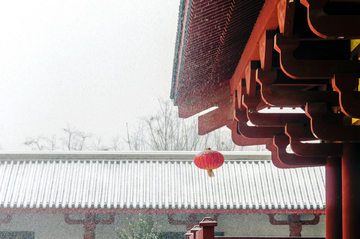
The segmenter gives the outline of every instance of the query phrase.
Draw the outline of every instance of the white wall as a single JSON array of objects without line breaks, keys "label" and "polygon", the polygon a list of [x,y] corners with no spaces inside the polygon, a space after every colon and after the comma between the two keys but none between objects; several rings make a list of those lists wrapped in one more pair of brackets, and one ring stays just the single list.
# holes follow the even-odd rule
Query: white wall
[{"label": "white wall", "polygon": [[[83,225],[70,225],[65,223],[63,214],[13,214],[12,221],[8,224],[0,224],[0,231],[34,231],[36,239],[45,239],[49,238],[56,239],[62,239],[66,238],[73,239],[83,239],[84,228]],[[268,215],[262,214],[240,214],[234,215],[231,214],[227,215],[220,215],[218,219],[218,225],[215,230],[221,232],[225,232],[225,236],[289,236],[289,226],[275,226],[270,224]],[[97,239],[103,239],[116,238],[115,228],[121,229],[126,228],[126,218],[133,219],[138,215],[126,214],[118,214],[115,218],[115,222],[110,225],[105,225],[97,224],[95,233]],[[168,218],[166,214],[155,214],[151,216],[161,226],[163,231],[173,231],[186,232],[186,225],[177,226],[168,224]],[[302,236],[325,236],[325,217],[323,214],[318,225],[303,226]],[[178,219],[188,219],[187,214],[182,215],[178,214],[173,218]],[[73,219],[82,219],[85,215],[75,214],[70,216]],[[302,215],[301,219],[312,218],[310,215]],[[198,220],[206,216],[198,214]],[[3,214],[0,218],[4,218]],[[280,216],[278,219],[282,219]]]},{"label": "white wall", "polygon": [[[230,214],[228,215],[221,215],[218,220],[218,225],[216,228],[217,231],[225,232],[226,237],[227,236],[289,236],[290,233],[288,225],[271,225],[270,222],[269,216],[265,214],[238,214],[234,215]],[[301,231],[302,236],[325,236],[325,216],[321,215],[319,224],[315,225],[311,225],[303,226]],[[309,215],[301,215],[301,220],[310,220],[315,216]],[[286,220],[286,215],[282,216],[276,216],[276,220]]]}]

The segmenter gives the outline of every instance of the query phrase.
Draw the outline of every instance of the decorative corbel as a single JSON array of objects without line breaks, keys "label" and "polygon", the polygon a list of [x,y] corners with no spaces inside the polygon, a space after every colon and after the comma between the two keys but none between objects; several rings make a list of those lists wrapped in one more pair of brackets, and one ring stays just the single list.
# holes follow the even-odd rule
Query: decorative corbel
[{"label": "decorative corbel", "polygon": [[320,217],[319,215],[315,214],[314,215],[314,219],[310,220],[300,220],[300,214],[292,214],[288,215],[288,220],[276,220],[275,218],[275,214],[268,214],[270,219],[270,223],[273,225],[289,225],[290,235],[290,237],[301,237],[302,225],[315,225],[319,223]]},{"label": "decorative corbel", "polygon": [[304,84],[311,86],[319,86],[322,81],[316,80],[312,80],[314,85],[312,85],[306,80],[300,80],[290,84],[288,80],[279,84],[275,84],[278,78],[279,73],[275,70],[268,72],[258,69],[257,72],[257,81],[260,85],[260,90],[263,101],[272,106],[283,107],[289,106],[292,107],[298,107],[305,106],[307,102],[327,102],[332,105],[337,106],[339,105],[339,93],[332,91],[302,91]]},{"label": "decorative corbel", "polygon": [[84,239],[95,239],[95,234],[96,224],[112,224],[114,221],[115,215],[111,213],[109,219],[105,220],[97,220],[94,213],[86,213],[85,215],[85,219],[81,220],[74,220],[70,218],[70,214],[66,213],[64,217],[65,217],[65,221],[66,223],[71,225],[76,224],[83,224],[85,232],[84,233]]},{"label": "decorative corbel", "polygon": [[340,74],[336,73],[332,79],[332,85],[334,89],[339,93],[339,101],[341,110],[346,116],[356,118],[360,118],[360,109],[359,105],[360,101],[360,92],[358,91],[359,79],[359,73],[352,73],[346,74],[344,73]]},{"label": "decorative corbel", "polygon": [[289,136],[290,142],[290,146],[292,150],[296,155],[301,156],[310,157],[308,156],[317,157],[341,157],[343,153],[343,145],[340,143],[329,143],[331,142],[323,143],[302,143],[300,140],[301,135],[304,128],[303,124],[295,123],[287,123],[285,127],[285,133]]},{"label": "decorative corbel", "polygon": [[[344,15],[343,13],[331,15],[327,13],[324,9],[325,5],[330,2],[327,0],[301,0],[301,2],[307,9],[307,14],[308,24],[313,33],[322,38],[327,39],[349,38],[357,39],[360,38],[360,33],[357,27],[353,27],[360,25],[360,17],[357,15],[352,15],[351,13],[348,15]],[[349,1],[342,4],[351,4],[351,1]],[[334,2],[331,4],[341,4],[340,0],[338,3]],[[336,5],[334,7],[336,10]]]},{"label": "decorative corbel", "polygon": [[356,60],[339,59],[333,60],[317,60],[295,59],[293,53],[295,49],[299,46],[300,42],[299,36],[286,37],[281,34],[277,34],[275,37],[275,50],[279,51],[280,57],[280,64],[281,68],[285,74],[292,78],[297,79],[332,79],[334,72],[357,72],[360,68],[360,61]]},{"label": "decorative corbel", "polygon": [[311,119],[311,129],[314,135],[319,139],[329,141],[360,141],[360,126],[356,125],[343,125],[344,118],[342,114],[337,114],[332,112],[328,107],[327,103],[321,102],[308,102],[306,105],[305,112],[307,116]]},{"label": "decorative corbel", "polygon": [[283,164],[304,167],[326,166],[326,157],[302,157],[295,154],[291,154],[286,152],[286,148],[289,143],[289,139],[288,136],[284,135],[274,135],[273,142],[275,146],[277,149],[277,156],[278,158]]}]

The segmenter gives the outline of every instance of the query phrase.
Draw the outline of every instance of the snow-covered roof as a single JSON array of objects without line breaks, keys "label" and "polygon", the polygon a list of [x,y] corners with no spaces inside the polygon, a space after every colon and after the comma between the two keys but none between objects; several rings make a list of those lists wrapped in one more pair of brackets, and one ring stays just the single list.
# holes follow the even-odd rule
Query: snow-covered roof
[{"label": "snow-covered roof", "polygon": [[252,153],[237,152],[225,154],[225,164],[220,168],[215,170],[215,178],[208,177],[206,171],[198,169],[191,160],[196,153],[171,153],[167,154],[163,153],[85,153],[69,154],[63,153],[33,154],[14,153],[0,154],[0,208],[83,208],[146,209],[224,209],[228,210],[241,209],[287,209],[291,210],[324,209],[325,205],[325,169],[321,167],[290,169],[278,169],[271,163],[269,154],[260,152]]}]

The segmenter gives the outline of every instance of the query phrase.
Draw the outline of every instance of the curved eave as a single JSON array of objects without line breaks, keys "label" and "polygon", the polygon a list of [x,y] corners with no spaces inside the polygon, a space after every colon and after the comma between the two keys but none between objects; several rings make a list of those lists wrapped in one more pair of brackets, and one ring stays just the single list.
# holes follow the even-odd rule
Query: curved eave
[{"label": "curved eave", "polygon": [[[178,30],[174,62],[171,95],[175,105],[183,105],[195,98],[206,98],[212,90],[220,87],[225,82],[230,80],[235,70],[252,30],[264,2],[263,0],[249,1],[207,1],[205,2],[193,0],[189,9],[182,8],[179,12],[179,19]],[[212,102],[206,105],[202,102],[202,104],[209,108],[225,101],[221,99],[222,102]],[[202,105],[200,111],[204,110]]]}]

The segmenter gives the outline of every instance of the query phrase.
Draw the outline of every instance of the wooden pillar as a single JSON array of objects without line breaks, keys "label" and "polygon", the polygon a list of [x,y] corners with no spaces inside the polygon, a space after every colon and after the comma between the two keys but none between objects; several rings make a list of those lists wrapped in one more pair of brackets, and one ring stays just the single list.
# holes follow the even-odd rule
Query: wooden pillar
[{"label": "wooden pillar", "polygon": [[359,188],[360,182],[360,143],[344,143],[344,147],[342,161],[342,205],[343,212],[342,210],[343,219],[342,217],[343,225],[343,239],[356,239],[360,238],[360,192]]},{"label": "wooden pillar", "polygon": [[342,239],[342,196],[341,173],[341,158],[328,158],[326,166],[326,202],[325,215],[326,221],[325,219],[326,227],[326,239]]}]

